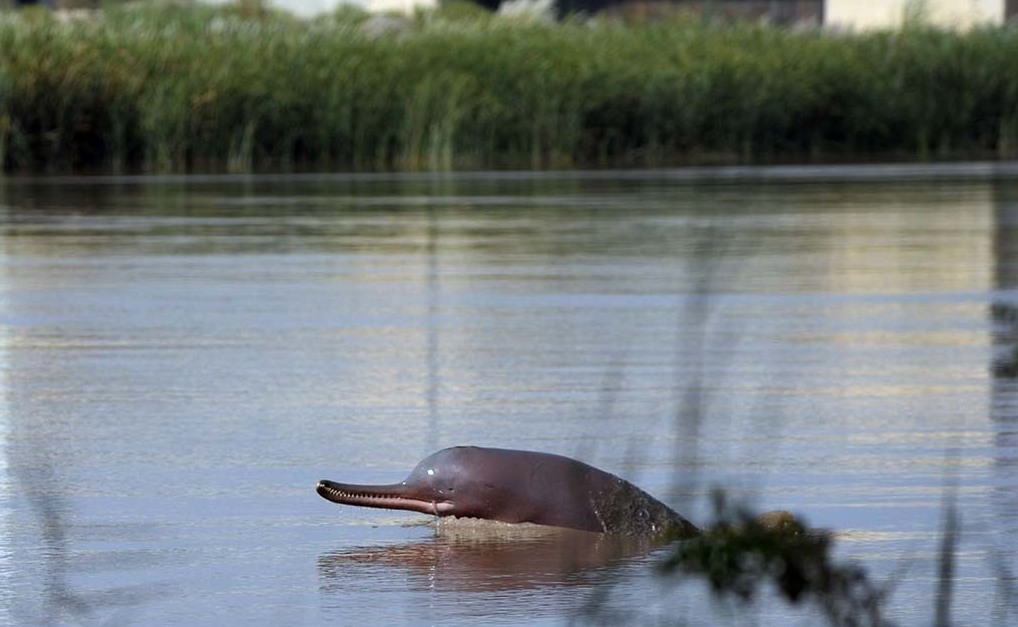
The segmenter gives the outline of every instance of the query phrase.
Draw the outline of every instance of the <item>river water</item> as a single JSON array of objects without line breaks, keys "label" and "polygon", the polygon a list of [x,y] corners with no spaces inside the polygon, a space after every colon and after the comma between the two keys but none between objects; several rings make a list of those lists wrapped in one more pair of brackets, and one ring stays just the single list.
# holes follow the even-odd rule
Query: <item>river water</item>
[{"label": "river water", "polygon": [[760,509],[785,508],[836,534],[838,558],[862,564],[877,582],[893,582],[887,615],[901,624],[930,624],[934,613],[943,506],[952,494],[961,513],[951,611],[958,624],[1011,624],[1018,619],[1018,384],[1018,174],[1007,165],[946,165],[543,173],[45,178],[0,181],[0,624],[336,624],[565,623],[581,615],[703,624],[817,624],[815,608],[789,607],[766,590],[754,606],[716,602],[702,582],[662,579],[652,569],[662,552],[616,554],[597,543],[565,551],[558,538],[470,528],[436,534],[425,515],[331,505],[313,491],[318,478],[364,483],[398,482],[425,455],[444,446],[471,444],[550,451],[577,457],[631,479],[700,524],[709,522],[712,489]]}]

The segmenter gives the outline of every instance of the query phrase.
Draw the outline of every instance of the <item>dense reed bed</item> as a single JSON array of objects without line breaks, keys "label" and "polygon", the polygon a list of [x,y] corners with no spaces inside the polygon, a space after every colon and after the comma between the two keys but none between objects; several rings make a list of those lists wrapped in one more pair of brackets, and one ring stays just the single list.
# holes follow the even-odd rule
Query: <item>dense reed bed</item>
[{"label": "dense reed bed", "polygon": [[255,10],[174,4],[112,7],[88,17],[63,21],[43,12],[0,12],[0,161],[6,171],[126,170],[181,171],[192,169],[387,168],[526,167],[896,158],[1011,157],[1018,151],[1018,31],[1000,27],[957,34],[916,27],[893,32],[854,35],[792,31],[747,24],[714,24],[687,18],[627,25],[607,19],[549,22],[492,17],[473,12],[455,19],[447,11],[405,19],[376,19],[348,11],[308,22]]}]

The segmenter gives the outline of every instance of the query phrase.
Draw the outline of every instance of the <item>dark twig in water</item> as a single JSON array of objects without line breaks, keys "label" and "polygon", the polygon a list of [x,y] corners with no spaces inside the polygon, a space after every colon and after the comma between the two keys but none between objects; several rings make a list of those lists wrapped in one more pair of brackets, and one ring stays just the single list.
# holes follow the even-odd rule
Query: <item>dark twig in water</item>
[{"label": "dark twig in water", "polygon": [[1005,560],[1002,552],[994,546],[994,550],[990,551],[989,555],[996,578],[996,597],[995,610],[997,614],[995,624],[1007,624],[1007,619],[1011,614],[1018,616],[1018,576]]},{"label": "dark twig in water", "polygon": [[[938,564],[938,580],[934,623],[935,627],[947,627],[951,624],[950,613],[955,575],[955,558],[960,530],[960,525],[956,506],[957,476],[954,472],[947,480],[944,493],[944,502],[942,508],[942,534]],[[956,451],[952,454],[956,458]]]},{"label": "dark twig in water", "polygon": [[[43,494],[40,486],[29,480],[29,499],[40,523],[43,542],[47,551],[44,608],[47,623],[59,623],[71,616],[83,619],[92,615],[90,604],[74,591],[68,581],[68,548],[63,497],[59,494]],[[52,472],[49,467],[37,471],[36,475],[48,475]]]},{"label": "dark twig in water", "polygon": [[690,290],[686,304],[680,311],[679,330],[685,325],[688,331],[679,337],[675,355],[680,357],[679,363],[688,363],[688,368],[679,374],[675,389],[678,393],[676,416],[676,460],[681,471],[677,476],[682,478],[672,487],[681,511],[691,507],[691,495],[695,493],[699,483],[700,451],[701,431],[710,400],[705,382],[708,368],[707,349],[710,322],[715,310],[716,302],[713,296],[715,292],[723,264],[728,257],[726,253],[731,243],[722,237],[718,226],[711,224],[697,239],[692,253],[693,265],[689,273],[694,282]]},{"label": "dark twig in water", "polygon": [[1001,379],[1013,379],[1018,378],[1018,308],[1011,304],[1002,302],[996,302],[990,305],[990,315],[994,325],[992,337],[994,346],[1001,347],[995,350],[995,356],[991,365],[991,371],[994,377]]}]

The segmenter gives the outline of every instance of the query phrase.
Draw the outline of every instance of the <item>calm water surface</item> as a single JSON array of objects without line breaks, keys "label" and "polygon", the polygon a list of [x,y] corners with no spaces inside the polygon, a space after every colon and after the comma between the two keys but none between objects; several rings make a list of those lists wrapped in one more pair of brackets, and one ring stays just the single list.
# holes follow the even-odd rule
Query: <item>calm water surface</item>
[{"label": "calm water surface", "polygon": [[962,517],[953,613],[959,624],[1015,624],[1018,563],[1018,387],[1011,377],[1018,337],[1018,178],[1003,169],[974,165],[945,168],[866,168],[384,176],[217,177],[0,180],[0,624],[338,624],[563,623],[605,594],[609,611],[701,624],[815,624],[817,615],[768,599],[750,608],[716,605],[700,583],[661,582],[650,570],[658,556],[594,543],[566,552],[560,539],[469,529],[437,535],[422,515],[338,507],[314,494],[319,477],[365,483],[399,481],[421,457],[443,446],[467,443],[564,453],[629,477],[700,523],[710,520],[709,493],[718,486],[762,509],[787,508],[839,533],[839,556],[863,563],[878,580],[896,579],[889,614],[903,625],[930,624],[945,485],[954,488]]}]

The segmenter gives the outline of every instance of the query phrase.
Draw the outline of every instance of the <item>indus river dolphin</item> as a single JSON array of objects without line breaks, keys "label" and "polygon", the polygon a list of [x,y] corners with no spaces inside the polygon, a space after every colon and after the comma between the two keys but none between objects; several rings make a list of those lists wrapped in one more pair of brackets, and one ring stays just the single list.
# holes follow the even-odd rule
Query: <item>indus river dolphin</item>
[{"label": "indus river dolphin", "polygon": [[533,523],[596,532],[632,535],[659,535],[671,538],[684,538],[700,535],[700,530],[686,519],[641,489],[619,477],[579,461],[555,454],[504,449],[461,446],[441,450],[422,460],[403,482],[389,485],[355,485],[323,480],[318,483],[317,494],[330,501],[348,505],[412,511],[435,515],[485,519],[511,523]]}]

